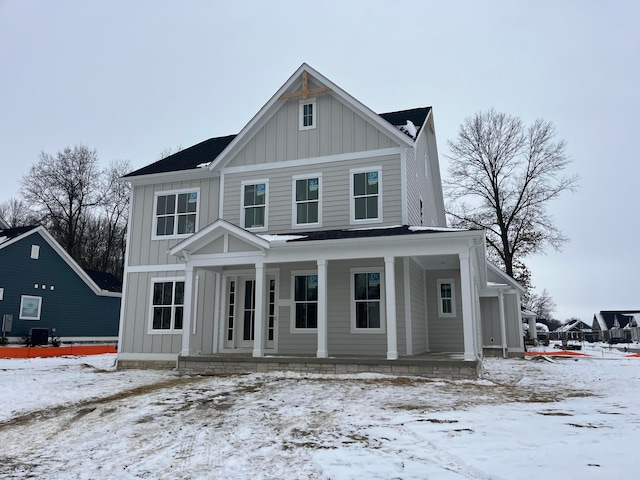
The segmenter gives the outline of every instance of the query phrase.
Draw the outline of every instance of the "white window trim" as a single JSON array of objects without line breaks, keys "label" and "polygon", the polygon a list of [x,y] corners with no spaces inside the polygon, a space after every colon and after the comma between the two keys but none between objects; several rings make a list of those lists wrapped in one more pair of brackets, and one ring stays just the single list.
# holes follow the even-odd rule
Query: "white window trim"
[{"label": "white window trim", "polygon": [[296,328],[296,320],[295,316],[296,312],[295,289],[295,277],[298,276],[318,275],[317,270],[302,270],[298,271],[291,271],[291,297],[290,320],[290,334],[317,334],[318,328]]},{"label": "white window trim", "polygon": [[30,258],[33,259],[39,259],[40,250],[40,246],[38,245],[32,245],[31,247],[31,251]]},{"label": "white window trim", "polygon": [[[292,177],[292,228],[301,229],[299,228],[318,227],[322,227],[322,173],[314,173],[310,174],[297,175]],[[318,178],[318,222],[312,223],[297,223],[297,213],[296,190],[296,181],[299,180],[311,179],[312,178]]]},{"label": "white window trim", "polygon": [[[198,232],[199,226],[199,216],[201,204],[201,196],[199,187],[194,188],[177,189],[175,190],[159,191],[154,193],[153,209],[152,216],[153,214],[152,231],[152,240],[160,240],[184,238],[191,236],[191,233],[184,234],[162,235],[157,235],[157,217],[156,213],[157,209],[158,196],[177,195],[183,193],[189,193],[193,192],[197,193],[196,211],[195,213],[196,217],[194,233]],[[177,221],[174,227],[174,229],[177,229]]]},{"label": "white window trim", "polygon": [[[299,130],[306,130],[315,129],[317,125],[317,118],[318,114],[316,98],[307,98],[309,99],[299,101]],[[307,105],[311,103],[313,112],[312,117],[312,124],[307,126],[303,126],[304,109],[304,105]]]},{"label": "white window trim", "polygon": [[[353,225],[368,224],[383,223],[383,203],[382,199],[383,195],[382,174],[382,166],[373,166],[371,167],[367,167],[351,169],[349,171],[349,192],[350,224]],[[355,202],[353,181],[355,174],[368,172],[372,172],[374,171],[378,172],[378,217],[373,219],[363,219],[355,220]]]},{"label": "white window trim", "polygon": [[[386,295],[385,288],[386,288],[385,284],[384,267],[374,266],[370,267],[365,267],[351,268],[349,277],[350,287],[350,332],[353,334],[382,334],[386,332],[386,310],[385,299]],[[354,277],[356,273],[380,273],[380,328],[370,328],[364,329],[356,327],[356,311],[355,288],[355,284]]]},{"label": "white window trim", "polygon": [[[241,228],[254,232],[257,231],[268,231],[269,205],[269,178],[263,179],[242,181],[240,189],[240,224]],[[252,185],[261,184],[265,184],[265,205],[264,226],[260,227],[251,227],[253,228],[244,227],[245,223],[244,187],[247,185]]]},{"label": "white window trim", "polygon": [[[20,304],[19,317],[20,320],[41,320],[42,297],[38,296],[22,295]],[[23,315],[23,305],[25,300],[38,300],[37,316],[27,316]]]},{"label": "white window trim", "polygon": [[[155,277],[150,279],[150,286],[148,303],[149,307],[148,318],[148,329],[147,333],[151,335],[165,335],[169,334],[176,335],[182,335],[183,329],[153,329],[153,301],[154,285],[155,283],[168,282],[185,282],[185,277]],[[186,302],[186,290],[185,292],[185,304]],[[184,317],[183,322],[184,324]]]},{"label": "white window trim", "polygon": [[[437,279],[437,287],[438,309],[438,317],[456,317],[456,295],[455,284],[454,279],[450,278],[446,278],[444,279]],[[447,283],[451,284],[451,313],[447,313],[443,312],[442,306],[441,285]]]}]

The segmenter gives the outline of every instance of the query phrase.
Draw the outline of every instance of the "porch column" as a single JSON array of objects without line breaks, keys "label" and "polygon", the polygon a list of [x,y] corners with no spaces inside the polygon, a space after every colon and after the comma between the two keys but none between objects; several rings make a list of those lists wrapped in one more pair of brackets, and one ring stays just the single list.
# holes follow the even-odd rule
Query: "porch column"
[{"label": "porch column", "polygon": [[463,327],[464,353],[464,359],[469,361],[476,360],[477,356],[474,338],[475,338],[475,319],[473,314],[472,281],[470,255],[469,251],[459,253],[462,303]]},{"label": "porch column", "polygon": [[321,260],[317,260],[317,313],[317,358],[328,358],[328,353],[327,346],[328,342],[327,311],[327,261],[323,259]]},{"label": "porch column", "polygon": [[387,345],[387,360],[398,360],[397,337],[396,304],[395,281],[395,261],[394,257],[384,257],[385,267],[385,291],[386,313]]},{"label": "porch column", "polygon": [[507,348],[506,329],[506,325],[504,305],[504,294],[501,289],[498,294],[499,313],[500,327],[502,346],[503,357],[506,358],[507,356]]},{"label": "porch column", "polygon": [[265,305],[266,301],[265,288],[266,278],[264,264],[260,263],[256,263],[255,267],[256,271],[255,293],[254,328],[254,344],[253,357],[262,357],[264,353],[265,312]]},{"label": "porch column", "polygon": [[528,320],[529,328],[529,337],[532,342],[533,342],[533,346],[537,344],[537,339],[536,320],[536,316],[532,317],[530,316]]},{"label": "porch column", "polygon": [[187,263],[185,273],[184,296],[182,335],[182,347],[180,355],[182,356],[186,356],[190,355],[190,341],[192,318],[192,313],[194,310],[193,301],[194,303],[194,271],[193,267]]}]

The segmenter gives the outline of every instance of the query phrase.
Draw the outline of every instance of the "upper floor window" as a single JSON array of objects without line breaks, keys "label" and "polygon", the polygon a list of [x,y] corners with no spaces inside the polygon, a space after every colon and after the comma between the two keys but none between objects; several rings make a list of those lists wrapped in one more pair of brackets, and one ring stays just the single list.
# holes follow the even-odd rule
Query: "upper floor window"
[{"label": "upper floor window", "polygon": [[151,326],[152,330],[166,331],[181,330],[183,325],[184,297],[184,281],[164,278],[152,280],[152,287]]},{"label": "upper floor window", "polygon": [[351,223],[382,222],[382,191],[381,178],[382,170],[380,166],[376,168],[351,170],[351,180],[350,184],[351,202]]},{"label": "upper floor window", "polygon": [[293,179],[294,185],[293,220],[293,226],[299,226],[320,225],[320,199],[321,177],[319,174],[314,176],[294,177]]},{"label": "upper floor window", "polygon": [[268,181],[262,181],[242,182],[242,200],[241,223],[244,228],[253,229],[263,229],[267,227],[267,207]]},{"label": "upper floor window", "polygon": [[316,127],[316,120],[317,116],[316,105],[316,99],[308,99],[306,100],[301,100],[299,104],[299,128],[302,130],[307,129],[311,129]]},{"label": "upper floor window", "polygon": [[163,237],[172,237],[192,234],[195,233],[198,216],[198,207],[199,189],[185,190],[170,192],[160,192],[156,194],[155,199],[154,232],[154,238]]},{"label": "upper floor window", "polygon": [[294,311],[294,329],[317,329],[317,302],[318,278],[316,274],[294,274],[293,279],[294,289],[294,293],[293,297],[295,306]]},{"label": "upper floor window", "polygon": [[352,270],[351,301],[351,329],[352,333],[359,332],[372,332],[379,333],[384,331],[383,275],[382,271],[368,270]]},{"label": "upper floor window", "polygon": [[451,317],[455,316],[455,306],[454,283],[452,279],[437,279],[439,317]]}]

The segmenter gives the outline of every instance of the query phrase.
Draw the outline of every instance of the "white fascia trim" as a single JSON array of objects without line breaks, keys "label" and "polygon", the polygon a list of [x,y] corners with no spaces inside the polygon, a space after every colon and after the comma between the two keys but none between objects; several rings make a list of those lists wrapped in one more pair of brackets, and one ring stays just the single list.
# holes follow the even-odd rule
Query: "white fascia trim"
[{"label": "white fascia trim", "polygon": [[492,263],[487,260],[486,262],[487,268],[504,280],[507,284],[518,290],[524,294],[525,288],[520,285],[517,281],[505,273]]},{"label": "white fascia trim", "polygon": [[185,264],[160,264],[158,265],[144,265],[132,266],[128,267],[125,275],[125,279],[128,274],[134,273],[161,272],[178,272],[185,271],[186,267]]},{"label": "white fascia trim", "polygon": [[195,180],[218,177],[220,172],[213,172],[206,168],[196,168],[198,169],[180,170],[144,175],[133,177],[120,177],[120,181],[128,182],[133,186],[166,183],[170,182]]},{"label": "white fascia trim", "polygon": [[177,362],[179,354],[177,353],[174,354],[170,353],[135,353],[119,352],[117,355],[117,361],[168,361]]},{"label": "white fascia trim", "polygon": [[259,171],[297,167],[323,164],[328,163],[365,159],[370,158],[370,159],[388,156],[401,155],[403,149],[399,147],[390,147],[390,148],[375,150],[330,155],[319,157],[314,157],[261,164],[230,167],[224,168],[222,176],[226,173],[245,173],[253,171]]}]

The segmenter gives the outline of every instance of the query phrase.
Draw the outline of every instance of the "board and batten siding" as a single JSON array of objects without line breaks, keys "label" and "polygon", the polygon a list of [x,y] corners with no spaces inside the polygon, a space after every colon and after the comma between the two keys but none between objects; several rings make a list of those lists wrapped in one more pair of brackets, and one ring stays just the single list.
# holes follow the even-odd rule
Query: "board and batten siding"
[{"label": "board and batten siding", "polygon": [[[183,239],[157,240],[152,240],[152,233],[154,214],[154,200],[156,192],[179,190],[193,188],[199,188],[200,193],[198,202],[198,231],[218,219],[219,189],[219,178],[206,177],[201,180],[178,181],[149,185],[139,185],[133,187],[132,214],[129,225],[131,229],[128,264],[130,266],[169,264],[178,263],[178,258],[168,255],[168,250]],[[203,170],[203,174],[209,173]]]},{"label": "board and batten siding", "polygon": [[517,321],[518,311],[518,305],[517,296],[514,294],[509,294],[504,296],[506,330],[507,338],[507,344],[510,349],[517,348],[521,348],[523,343],[521,328],[521,322]]},{"label": "board and batten siding", "polygon": [[[431,270],[427,271],[427,304],[428,322],[429,350],[432,352],[464,352],[462,309],[462,299],[459,270],[452,269],[450,270]],[[455,317],[439,317],[438,313],[438,298],[437,283],[438,279],[453,279],[455,284]]]},{"label": "board and batten siding", "polygon": [[315,96],[316,104],[317,127],[304,130],[299,130],[299,97],[287,100],[255,133],[231,160],[228,166],[245,166],[355,152],[381,149],[398,146],[397,142],[392,140],[387,133],[366,120],[329,93]]},{"label": "board and batten siding", "polygon": [[481,316],[482,326],[482,346],[501,346],[502,342],[500,325],[499,302],[497,297],[485,297],[480,299]]},{"label": "board and batten siding", "polygon": [[172,271],[170,272],[156,272],[130,273],[128,277],[127,293],[124,314],[124,331],[121,336],[123,343],[120,347],[120,352],[127,353],[179,354],[181,348],[182,336],[180,331],[170,334],[149,334],[151,278],[184,276],[184,271]]},{"label": "board and batten siding", "polygon": [[247,172],[225,173],[224,178],[224,208],[223,217],[230,222],[240,226],[242,199],[242,191],[241,186],[243,181],[268,180],[268,231],[274,233],[288,232],[292,230],[293,200],[293,177],[298,175],[322,173],[321,199],[322,205],[321,227],[303,227],[304,230],[321,230],[345,228],[349,226],[349,195],[350,169],[366,167],[382,167],[383,223],[371,224],[378,226],[400,224],[402,219],[401,204],[401,176],[399,155],[388,155],[383,157],[341,161],[278,169],[254,170]]}]

